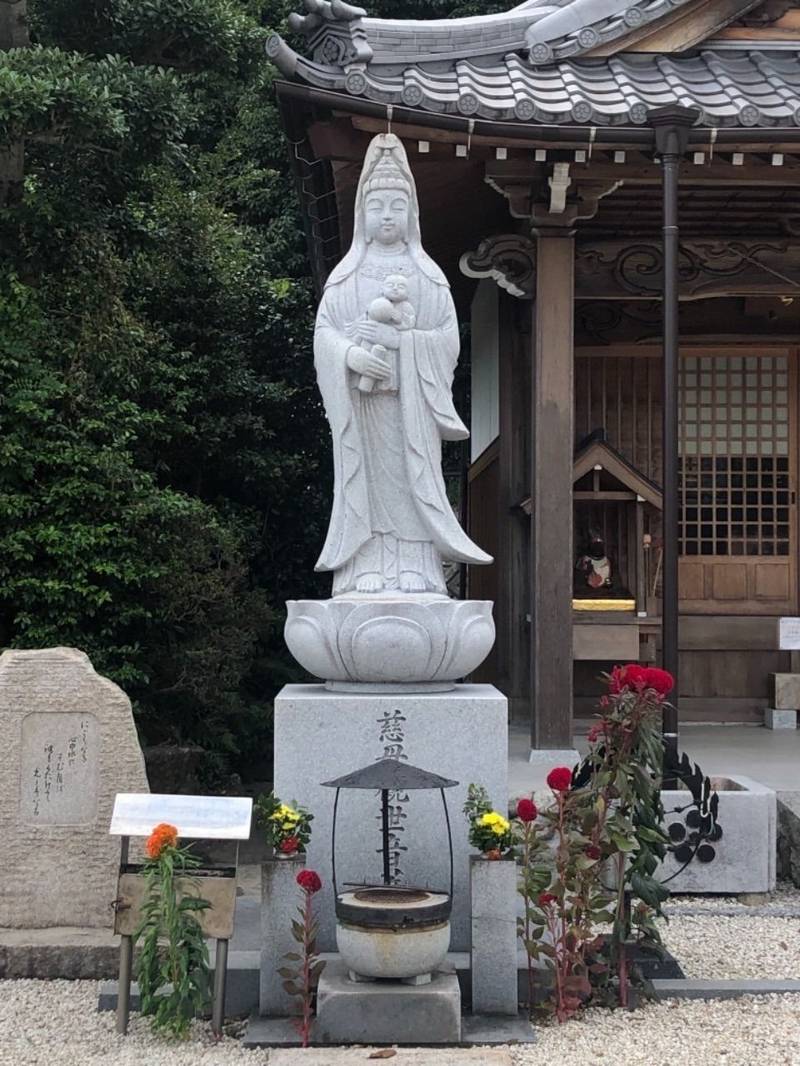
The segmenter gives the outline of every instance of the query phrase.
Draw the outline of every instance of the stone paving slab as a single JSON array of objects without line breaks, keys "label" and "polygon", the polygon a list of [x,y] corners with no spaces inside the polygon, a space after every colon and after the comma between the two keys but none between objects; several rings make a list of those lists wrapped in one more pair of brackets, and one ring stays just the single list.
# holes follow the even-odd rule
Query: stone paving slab
[{"label": "stone paving slab", "polygon": [[[445,1048],[441,1049],[419,1048],[376,1049],[365,1047],[339,1048],[276,1049],[269,1052],[269,1066],[375,1066],[384,1062],[389,1066],[514,1066],[508,1050],[479,1048]],[[388,1049],[396,1052],[390,1057],[384,1057]]]}]

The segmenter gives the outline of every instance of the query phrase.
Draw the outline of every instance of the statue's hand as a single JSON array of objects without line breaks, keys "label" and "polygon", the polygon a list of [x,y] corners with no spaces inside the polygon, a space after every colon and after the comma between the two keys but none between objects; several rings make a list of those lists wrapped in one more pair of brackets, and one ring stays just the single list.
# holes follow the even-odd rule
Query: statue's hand
[{"label": "statue's hand", "polygon": [[361,337],[370,344],[379,344],[389,349],[398,349],[400,345],[400,332],[393,326],[368,320],[360,323],[358,331]]},{"label": "statue's hand", "polygon": [[391,369],[388,363],[374,354],[359,346],[353,346],[348,350],[346,358],[347,366],[355,373],[378,379],[384,379],[389,377]]}]

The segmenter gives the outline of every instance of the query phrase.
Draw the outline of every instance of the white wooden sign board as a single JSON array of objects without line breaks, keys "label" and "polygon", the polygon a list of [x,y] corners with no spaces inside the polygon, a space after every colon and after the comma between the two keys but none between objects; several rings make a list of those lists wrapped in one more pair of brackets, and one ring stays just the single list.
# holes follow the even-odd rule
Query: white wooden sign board
[{"label": "white wooden sign board", "polygon": [[249,838],[253,801],[248,797],[220,797],[162,794],[149,794],[121,793],[116,795],[109,833],[113,835],[128,836],[148,836],[159,822],[176,826],[180,838],[244,840]]},{"label": "white wooden sign board", "polygon": [[800,617],[781,617],[779,620],[779,646],[780,650],[800,650]]}]

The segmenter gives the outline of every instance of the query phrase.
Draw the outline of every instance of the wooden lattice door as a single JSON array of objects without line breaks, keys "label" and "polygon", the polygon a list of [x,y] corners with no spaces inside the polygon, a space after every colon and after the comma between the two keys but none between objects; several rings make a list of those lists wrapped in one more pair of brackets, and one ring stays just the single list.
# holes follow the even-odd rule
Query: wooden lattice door
[{"label": "wooden lattice door", "polygon": [[770,349],[762,353],[686,355],[680,362],[680,447],[681,535],[680,586],[681,608],[685,612],[771,615],[797,612],[796,571],[797,537],[795,508],[796,442],[795,362],[789,351]]}]

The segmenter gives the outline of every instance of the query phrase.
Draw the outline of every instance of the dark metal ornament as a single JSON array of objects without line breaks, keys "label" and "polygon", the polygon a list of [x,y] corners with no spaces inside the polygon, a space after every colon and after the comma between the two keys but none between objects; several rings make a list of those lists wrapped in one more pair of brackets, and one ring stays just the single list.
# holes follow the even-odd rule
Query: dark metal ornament
[{"label": "dark metal ornament", "polygon": [[[406,928],[440,923],[448,919],[452,906],[454,875],[454,859],[451,827],[444,789],[456,786],[458,782],[393,758],[384,758],[343,776],[321,783],[325,787],[335,788],[331,844],[332,874],[336,914],[341,921],[384,928]],[[436,893],[428,889],[392,885],[391,879],[389,809],[389,793],[395,791],[427,790],[438,789],[442,799],[449,854],[449,891]],[[380,792],[381,801],[381,823],[383,880],[381,885],[358,885],[355,893],[339,893],[336,871],[336,834],[340,793],[344,789],[360,789]],[[420,904],[419,893],[431,898],[428,905]],[[345,894],[354,897],[353,902],[346,901]],[[381,893],[380,898],[373,898],[375,893]],[[401,907],[404,902],[408,904],[407,910]]]}]

